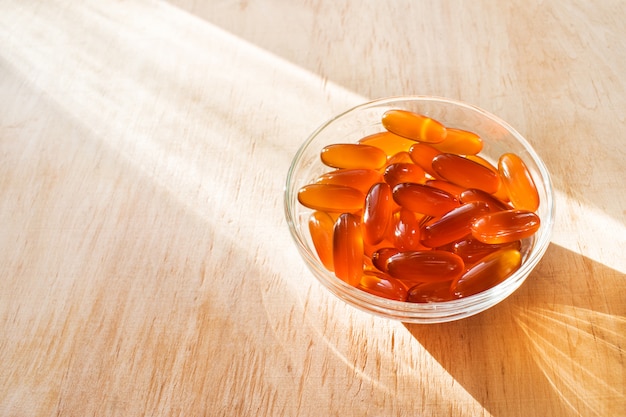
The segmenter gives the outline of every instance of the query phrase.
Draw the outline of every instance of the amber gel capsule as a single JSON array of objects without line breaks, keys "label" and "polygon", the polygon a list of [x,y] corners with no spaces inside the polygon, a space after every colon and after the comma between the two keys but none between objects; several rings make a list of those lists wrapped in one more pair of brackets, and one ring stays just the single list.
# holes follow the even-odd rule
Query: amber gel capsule
[{"label": "amber gel capsule", "polygon": [[394,247],[387,247],[376,250],[372,255],[371,259],[374,266],[379,270],[383,272],[387,272],[387,262],[390,257],[400,252],[400,250]]},{"label": "amber gel capsule", "polygon": [[508,196],[514,207],[521,210],[536,211],[539,206],[539,197],[536,186],[530,173],[526,165],[520,157],[511,153],[506,153],[499,158],[498,165],[498,169],[506,190]]},{"label": "amber gel capsule", "polygon": [[367,145],[359,144],[341,143],[329,145],[323,148],[320,155],[323,163],[328,166],[336,168],[354,169],[358,168],[365,169],[372,169],[376,170],[382,168],[385,164],[387,160],[387,156],[384,151],[376,147]]},{"label": "amber gel capsule", "polygon": [[328,184],[310,184],[301,188],[298,193],[298,201],[303,205],[311,209],[329,212],[354,212],[362,210],[365,198],[364,194],[358,190],[350,187],[340,185]]},{"label": "amber gel capsule", "polygon": [[388,158],[387,163],[385,167],[385,169],[389,166],[393,164],[402,163],[406,163],[413,164],[413,162],[408,152],[400,152],[395,154]]},{"label": "amber gel capsule", "polygon": [[384,181],[381,173],[375,170],[369,169],[337,169],[321,175],[315,182],[321,184],[331,184],[348,186],[360,190],[363,194],[367,193],[373,184]]},{"label": "amber gel capsule", "polygon": [[363,235],[364,241],[368,244],[373,245],[382,241],[385,236],[395,205],[392,196],[392,192],[390,186],[386,183],[378,183],[373,185],[366,196],[363,212]]},{"label": "amber gel capsule", "polygon": [[499,244],[488,244],[481,242],[470,235],[456,242],[455,242],[451,250],[454,253],[460,256],[463,260],[467,268],[468,267],[476,263],[481,259],[486,256],[501,249],[514,249],[520,251],[521,247],[521,241],[517,240],[509,243]]},{"label": "amber gel capsule", "polygon": [[446,138],[441,142],[431,145],[435,148],[444,153],[452,153],[462,155],[474,155],[479,153],[483,147],[483,143],[479,135],[475,134],[475,133],[459,129],[449,128],[448,126]]},{"label": "amber gel capsule", "polygon": [[358,288],[373,295],[374,295],[388,299],[399,301],[406,301],[407,297],[407,288],[402,282],[384,274],[373,272],[367,272],[362,275]]},{"label": "amber gel capsule", "polygon": [[455,198],[459,198],[461,193],[466,190],[466,188],[444,180],[439,180],[433,179],[431,180],[427,180],[424,184],[428,186],[440,189],[452,194]]},{"label": "amber gel capsule", "polygon": [[404,110],[389,110],[383,114],[382,121],[383,126],[389,131],[397,135],[405,137],[415,141],[431,143],[437,143],[443,141],[446,137],[446,128],[439,122],[431,118],[419,114]]},{"label": "amber gel capsule", "polygon": [[358,141],[358,143],[366,145],[374,146],[382,150],[390,157],[400,152],[407,152],[415,142],[411,140],[394,134],[390,132],[380,132],[363,138]]},{"label": "amber gel capsule", "polygon": [[364,252],[361,228],[357,218],[353,215],[348,213],[342,213],[337,220],[334,227],[333,238],[333,257],[334,271],[336,276],[351,285],[356,286],[359,284],[363,270],[363,254]]},{"label": "amber gel capsule", "polygon": [[453,209],[437,220],[433,223],[424,227],[420,232],[422,243],[427,246],[433,248],[445,245],[463,237],[471,233],[471,224],[477,218],[489,212],[487,205],[482,202],[470,202]]},{"label": "amber gel capsule", "polygon": [[466,188],[473,188],[480,189],[489,193],[495,193],[498,189],[500,181],[498,174],[480,164],[458,155],[445,153],[435,157],[432,162],[432,166],[435,173],[447,180]]},{"label": "amber gel capsule", "polygon": [[540,219],[535,213],[523,210],[509,210],[487,214],[480,217],[473,222],[471,228],[472,236],[483,243],[494,244],[501,244],[523,239],[531,236],[540,228]]},{"label": "amber gel capsule", "polygon": [[317,253],[323,265],[330,271],[334,271],[333,260],[333,241],[334,221],[332,217],[325,212],[315,211],[310,215],[308,223],[311,238]]},{"label": "amber gel capsule", "polygon": [[407,209],[401,208],[400,210],[394,213],[390,229],[389,228],[388,238],[393,244],[397,248],[404,251],[411,250],[421,250],[426,249],[420,239],[420,228],[423,217],[422,215],[418,215]]},{"label": "amber gel capsule", "polygon": [[458,256],[450,252],[437,250],[430,250],[426,251],[413,251],[401,252],[390,257],[387,262],[387,267],[389,275],[407,282],[424,282],[447,281],[453,280],[461,276],[464,269],[464,265],[462,259]]},{"label": "amber gel capsule", "polygon": [[460,205],[458,199],[451,194],[443,190],[425,185],[413,183],[402,183],[397,185],[393,189],[393,199],[401,206],[412,211],[430,216],[439,217]]},{"label": "amber gel capsule", "polygon": [[465,297],[482,292],[498,284],[504,280],[520,267],[521,263],[521,254],[518,250],[512,249],[502,249],[486,256],[471,267],[452,283],[451,288],[452,293],[459,297]]},{"label": "amber gel capsule", "polygon": [[497,198],[493,195],[477,189],[468,189],[460,193],[459,198],[462,203],[466,203],[478,201],[482,202],[486,204],[490,211],[494,212],[497,211],[510,210],[511,208],[509,205]]},{"label": "amber gel capsule", "polygon": [[393,163],[395,164],[388,165],[384,172],[384,181],[388,183],[392,187],[400,183],[408,182],[419,183],[424,183],[425,179],[426,179],[424,170],[419,166],[413,163]]},{"label": "amber gel capsule", "polygon": [[421,143],[417,143],[411,147],[409,151],[409,155],[411,159],[414,163],[418,165],[427,173],[432,177],[437,177],[437,175],[433,169],[432,162],[434,158],[443,153],[429,145]]},{"label": "amber gel capsule", "polygon": [[458,298],[451,293],[451,281],[443,281],[439,282],[428,282],[420,283],[410,288],[407,297],[407,301],[417,303],[440,302],[449,301]]}]

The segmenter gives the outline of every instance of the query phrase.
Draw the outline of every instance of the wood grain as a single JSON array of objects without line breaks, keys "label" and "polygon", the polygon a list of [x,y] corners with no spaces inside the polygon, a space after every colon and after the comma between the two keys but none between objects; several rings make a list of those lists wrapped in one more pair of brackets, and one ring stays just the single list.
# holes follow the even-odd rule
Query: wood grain
[{"label": "wood grain", "polygon": [[[622,1],[426,2],[220,1],[36,1],[0,3],[0,416],[235,416],[416,416],[620,416],[626,409],[624,354],[626,327],[626,202],[624,137],[626,98],[626,7]],[[343,304],[321,288],[299,258],[284,221],[282,191],[291,157],[309,133],[332,115],[372,98],[408,94],[430,94],[464,100],[499,115],[523,133],[547,162],[557,194],[557,220],[552,243],[543,261],[517,293],[487,312],[458,322],[431,326],[408,325],[370,316]]]}]

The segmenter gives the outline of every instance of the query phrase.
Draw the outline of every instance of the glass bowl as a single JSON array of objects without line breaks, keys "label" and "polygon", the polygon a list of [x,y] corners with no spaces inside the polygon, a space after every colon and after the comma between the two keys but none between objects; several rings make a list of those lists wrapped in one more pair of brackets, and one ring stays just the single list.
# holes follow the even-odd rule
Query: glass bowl
[{"label": "glass bowl", "polygon": [[[332,293],[352,306],[376,315],[409,323],[435,323],[453,321],[474,315],[491,307],[505,299],[520,287],[543,256],[550,242],[554,219],[554,195],[549,173],[544,163],[525,138],[505,122],[493,115],[477,107],[450,99],[426,96],[407,96],[380,99],[357,106],[329,120],[316,130],[302,145],[295,155],[288,172],[285,191],[285,214],[290,232],[304,261],[315,277]],[[528,249],[524,251],[520,268],[499,284],[478,294],[450,301],[440,302],[416,303],[391,300],[372,295],[348,284],[326,269],[320,261],[309,234],[308,219],[312,210],[301,205],[297,199],[298,189],[314,181],[317,177],[331,169],[321,163],[320,152],[324,146],[336,143],[355,143],[364,137],[385,130],[380,121],[384,112],[392,109],[407,110],[431,117],[446,126],[474,132],[483,139],[483,148],[479,155],[496,165],[499,156],[506,152],[513,152],[522,158],[533,176],[541,200],[537,212],[541,220],[540,228],[530,240]]]}]

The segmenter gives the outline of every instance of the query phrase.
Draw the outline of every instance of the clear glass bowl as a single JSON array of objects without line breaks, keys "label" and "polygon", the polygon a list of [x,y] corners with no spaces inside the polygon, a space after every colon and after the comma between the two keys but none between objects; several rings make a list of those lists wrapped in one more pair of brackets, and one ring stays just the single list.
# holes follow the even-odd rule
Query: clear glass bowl
[{"label": "clear glass bowl", "polygon": [[[503,300],[520,287],[543,256],[550,242],[554,219],[554,198],[550,175],[544,163],[531,146],[516,130],[497,117],[477,107],[449,99],[425,96],[408,96],[380,99],[357,106],[331,119],[316,130],[303,144],[294,157],[287,176],[285,195],[285,214],[290,231],[300,253],[315,277],[332,293],[352,306],[379,316],[411,323],[434,323],[452,321],[474,315],[491,307]],[[428,116],[441,122],[446,126],[467,130],[480,135],[484,145],[480,155],[495,164],[502,153],[513,152],[522,158],[531,172],[540,195],[540,205],[537,212],[541,220],[541,227],[528,243],[530,247],[524,252],[521,267],[504,281],[488,290],[468,297],[446,302],[414,303],[395,301],[375,296],[349,285],[324,268],[317,255],[308,231],[308,220],[311,210],[301,205],[297,200],[297,194],[299,189],[330,169],[321,163],[320,152],[324,146],[335,143],[355,143],[361,138],[384,130],[381,121],[382,114],[389,109],[404,109]]]}]

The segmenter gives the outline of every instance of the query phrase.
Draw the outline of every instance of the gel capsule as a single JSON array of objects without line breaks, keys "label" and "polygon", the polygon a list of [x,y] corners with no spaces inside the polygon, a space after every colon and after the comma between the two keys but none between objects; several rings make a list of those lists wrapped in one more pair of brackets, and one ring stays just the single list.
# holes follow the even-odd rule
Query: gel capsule
[{"label": "gel capsule", "polygon": [[394,247],[386,247],[377,250],[373,253],[371,258],[373,266],[379,270],[383,272],[387,272],[387,262],[390,257],[400,252],[400,250]]},{"label": "gel capsule", "polygon": [[539,206],[539,197],[536,186],[530,173],[526,165],[520,157],[511,153],[506,153],[499,158],[498,169],[506,190],[508,196],[514,207],[521,210],[536,211]]},{"label": "gel capsule", "polygon": [[521,241],[517,240],[509,243],[499,244],[488,244],[481,242],[470,235],[454,243],[451,249],[452,252],[460,256],[463,260],[467,268],[468,267],[476,263],[481,259],[490,254],[501,249],[514,249],[520,251],[521,247]]},{"label": "gel capsule", "polygon": [[484,243],[493,244],[498,244],[511,242],[532,236],[540,227],[540,218],[533,212],[522,210],[508,210],[499,212],[487,214],[478,218],[472,223],[471,232],[473,237]]},{"label": "gel capsule", "polygon": [[380,149],[373,146],[359,144],[341,143],[329,145],[323,148],[321,152],[321,159],[324,164],[330,167],[352,169],[356,168],[377,170],[384,166],[387,160],[387,155]]},{"label": "gel capsule", "polygon": [[437,220],[424,228],[420,231],[422,243],[426,246],[433,248],[439,247],[445,245],[461,238],[471,233],[471,224],[477,218],[487,213],[488,209],[486,204],[482,202],[470,202],[453,209]]},{"label": "gel capsule", "polygon": [[412,211],[430,216],[439,217],[460,205],[458,199],[451,194],[438,188],[430,187],[422,184],[408,183],[403,183],[396,185],[393,189],[393,199],[401,206]]},{"label": "gel capsule", "polygon": [[400,136],[416,141],[432,143],[437,143],[443,141],[446,137],[446,128],[439,122],[431,118],[419,114],[404,110],[389,110],[383,114],[382,121],[383,126],[389,131]]},{"label": "gel capsule", "polygon": [[358,190],[365,194],[367,193],[373,184],[383,181],[383,175],[378,171],[370,169],[338,169],[326,173],[317,178],[316,183],[323,184],[331,184],[347,186]]},{"label": "gel capsule", "polygon": [[417,143],[410,148],[409,153],[410,157],[414,163],[420,166],[427,173],[432,177],[438,177],[434,170],[432,166],[432,162],[435,157],[441,154],[441,152],[429,145],[421,143]]},{"label": "gel capsule", "polygon": [[334,271],[336,276],[351,285],[356,286],[359,284],[363,269],[363,243],[361,229],[357,218],[351,214],[347,213],[342,213],[337,220],[334,227],[333,238],[333,257]]},{"label": "gel capsule", "polygon": [[317,253],[323,265],[330,271],[334,271],[333,260],[333,239],[334,221],[331,216],[324,212],[316,211],[310,215],[308,223],[311,238]]},{"label": "gel capsule", "polygon": [[459,129],[447,128],[447,134],[445,139],[441,142],[431,145],[435,148],[444,153],[452,153],[462,155],[474,155],[479,153],[483,147],[483,143],[479,135],[475,134],[475,133]]},{"label": "gel capsule", "polygon": [[407,297],[407,288],[402,282],[384,274],[369,272],[363,274],[359,283],[358,288],[373,295],[397,301],[406,301]]},{"label": "gel capsule", "polygon": [[482,202],[487,205],[488,209],[493,212],[498,211],[510,210],[511,208],[509,205],[495,197],[494,195],[477,189],[469,189],[463,191],[459,196],[459,198],[462,203],[477,202]]},{"label": "gel capsule", "polygon": [[514,249],[502,249],[488,255],[466,271],[463,275],[453,281],[451,288],[452,293],[459,297],[465,297],[482,292],[498,284],[504,280],[520,267],[521,263],[521,256],[520,252]]},{"label": "gel capsule", "polygon": [[358,190],[350,187],[340,185],[328,184],[310,184],[301,188],[298,193],[298,200],[302,205],[315,210],[331,212],[354,212],[362,210],[365,198],[364,194]]},{"label": "gel capsule", "polygon": [[395,204],[392,197],[392,192],[390,186],[386,183],[376,183],[371,188],[366,196],[363,212],[363,235],[364,241],[368,244],[373,245],[382,241],[388,228]]},{"label": "gel capsule", "polygon": [[449,193],[458,198],[462,192],[466,190],[466,188],[444,180],[438,180],[435,179],[431,180],[426,180],[425,185],[440,189],[445,191]]},{"label": "gel capsule", "polygon": [[410,288],[408,292],[407,301],[417,303],[440,302],[449,301],[458,298],[452,294],[450,289],[451,281],[443,281],[441,282],[430,282],[420,283]]},{"label": "gel capsule", "polygon": [[426,177],[423,169],[419,166],[413,163],[393,163],[395,164],[388,165],[383,176],[385,181],[392,187],[400,183],[410,182],[417,183],[424,183]]},{"label": "gel capsule", "polygon": [[394,134],[390,132],[381,132],[363,138],[358,141],[359,144],[374,146],[384,151],[388,157],[390,157],[400,152],[407,152],[415,142],[411,140]]},{"label": "gel capsule", "polygon": [[420,235],[420,231],[422,216],[416,214],[409,210],[403,208],[394,213],[389,233],[388,239],[393,243],[394,247],[404,251],[413,250],[420,250],[427,249],[421,244]]},{"label": "gel capsule", "polygon": [[[466,155],[465,157],[468,159],[478,163],[482,165],[490,170],[497,175],[500,175],[497,168],[487,160],[481,156],[475,155]],[[493,195],[497,198],[503,201],[509,201],[509,199],[504,186],[502,179],[500,179],[498,189]]]},{"label": "gel capsule", "polygon": [[498,189],[500,180],[498,175],[480,164],[459,155],[445,153],[435,157],[432,162],[432,166],[435,173],[449,181],[466,188],[473,188],[480,189],[489,193],[495,193]]},{"label": "gel capsule", "polygon": [[413,164],[413,162],[408,152],[400,152],[395,154],[388,158],[387,163],[385,168],[390,165],[398,163],[408,163]]},{"label": "gel capsule", "polygon": [[462,259],[458,256],[450,252],[437,250],[432,250],[428,251],[413,251],[401,252],[390,257],[387,262],[387,267],[389,275],[407,282],[424,282],[447,281],[453,280],[461,276],[464,269],[464,265]]}]

